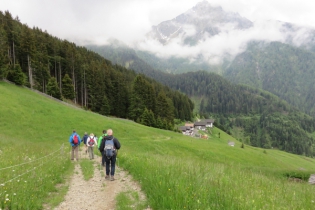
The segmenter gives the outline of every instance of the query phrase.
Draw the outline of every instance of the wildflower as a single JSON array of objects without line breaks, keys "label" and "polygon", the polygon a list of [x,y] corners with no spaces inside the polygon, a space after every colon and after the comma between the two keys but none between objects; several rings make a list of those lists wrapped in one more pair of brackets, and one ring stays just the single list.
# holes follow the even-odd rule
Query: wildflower
[{"label": "wildflower", "polygon": [[13,195],[16,195],[16,193],[13,193]]},{"label": "wildflower", "polygon": [[1,184],[0,186],[5,186],[5,184]]}]

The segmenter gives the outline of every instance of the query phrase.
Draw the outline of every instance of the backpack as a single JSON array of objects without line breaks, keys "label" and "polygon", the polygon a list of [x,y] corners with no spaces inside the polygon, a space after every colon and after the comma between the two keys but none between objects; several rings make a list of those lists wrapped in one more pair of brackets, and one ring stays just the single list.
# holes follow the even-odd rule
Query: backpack
[{"label": "backpack", "polygon": [[115,153],[114,141],[113,139],[107,140],[105,141],[104,154],[109,160],[113,155],[114,157]]},{"label": "backpack", "polygon": [[79,141],[78,137],[75,133],[72,138],[72,142],[75,146],[76,145],[80,142]]},{"label": "backpack", "polygon": [[94,137],[91,138],[90,136],[89,146],[93,146],[95,143]]}]

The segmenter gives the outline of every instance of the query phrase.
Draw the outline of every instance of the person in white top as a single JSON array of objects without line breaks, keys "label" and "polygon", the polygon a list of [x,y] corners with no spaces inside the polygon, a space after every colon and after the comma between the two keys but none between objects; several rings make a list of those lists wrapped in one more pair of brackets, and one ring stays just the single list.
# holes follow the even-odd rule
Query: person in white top
[{"label": "person in white top", "polygon": [[86,144],[88,148],[89,157],[90,159],[94,159],[94,146],[97,146],[97,140],[94,135],[95,134],[91,133],[88,138]]}]

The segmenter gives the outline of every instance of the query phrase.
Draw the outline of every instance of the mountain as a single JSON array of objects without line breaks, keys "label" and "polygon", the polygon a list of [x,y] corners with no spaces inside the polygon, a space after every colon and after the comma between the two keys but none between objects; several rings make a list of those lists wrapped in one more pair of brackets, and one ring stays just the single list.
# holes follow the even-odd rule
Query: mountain
[{"label": "mountain", "polygon": [[[201,70],[218,73],[232,82],[239,84],[244,84],[266,90],[278,96],[308,114],[315,116],[315,100],[313,96],[314,86],[311,80],[314,76],[315,69],[313,64],[315,48],[315,29],[273,20],[261,22],[252,22],[236,13],[224,11],[221,7],[213,7],[207,1],[203,1],[184,13],[171,20],[167,20],[153,27],[147,35],[147,40],[154,40],[161,45],[162,52],[156,53],[138,48],[132,49],[126,46],[117,45],[105,54],[97,50],[104,56],[110,59],[114,56],[119,57],[115,62],[142,73],[149,75],[154,78],[158,77],[157,73],[151,73],[155,70],[176,74],[188,72],[195,72]],[[178,55],[157,56],[172,50],[176,45]],[[125,53],[132,52],[132,58]],[[191,54],[184,55],[183,53],[191,53]]]},{"label": "mountain", "polygon": [[155,39],[162,43],[166,45],[173,39],[180,37],[183,37],[183,44],[190,45],[196,45],[198,42],[203,41],[208,37],[215,36],[223,31],[231,29],[236,30],[244,30],[249,28],[253,26],[253,23],[247,19],[242,17],[237,13],[228,13],[223,10],[221,6],[213,7],[206,1],[204,1],[199,3],[191,9],[184,13],[178,16],[171,20],[165,21],[161,23],[156,26],[153,26],[151,31],[146,35],[152,39]]},{"label": "mountain", "polygon": [[[267,29],[275,33],[277,37],[270,37],[263,39],[259,37],[253,37],[244,41],[244,49],[233,55],[228,53],[222,54],[224,62],[211,65],[204,60],[204,56],[199,54],[198,59],[192,60],[178,56],[161,58],[150,52],[131,48],[118,44],[106,46],[91,46],[91,49],[128,68],[144,74],[168,86],[173,89],[178,90],[188,95],[196,103],[195,110],[202,116],[215,118],[217,125],[241,140],[251,145],[266,148],[275,148],[299,154],[313,154],[313,148],[308,146],[313,144],[315,127],[314,118],[306,114],[314,114],[314,103],[312,78],[314,78],[313,61],[314,60],[312,30],[277,21],[269,21]],[[196,47],[200,47],[200,43],[207,44],[210,40],[223,34],[232,33],[245,34],[255,30],[256,25],[236,14],[225,13],[220,7],[210,7],[207,2],[202,2],[194,8],[170,21],[166,21],[157,26],[158,30],[153,31],[148,34],[148,38],[155,39],[167,49],[176,41],[181,40],[178,53]],[[209,35],[209,31],[202,36],[190,36],[191,40],[198,40],[191,42],[187,42],[189,33],[184,31],[188,23],[195,29],[204,25],[197,21],[206,19],[209,12],[211,17],[208,21],[209,26],[202,29],[217,26],[217,34]],[[198,11],[199,18],[193,17],[193,11]],[[227,24],[235,27],[218,27]],[[223,41],[216,46],[225,45]],[[198,71],[203,69],[209,72]],[[181,23],[184,26],[179,29]],[[176,33],[170,33],[176,29]],[[268,36],[268,30],[264,35]],[[103,52],[99,50],[103,48]]]},{"label": "mountain", "polygon": [[315,87],[314,83],[315,73],[315,54],[311,51],[301,48],[299,48],[278,42],[264,43],[258,43],[256,42],[249,45],[246,51],[236,56],[236,57],[224,73],[224,77],[233,82],[239,84],[244,84],[263,89],[268,91],[276,95],[297,107],[302,111],[315,117]]}]

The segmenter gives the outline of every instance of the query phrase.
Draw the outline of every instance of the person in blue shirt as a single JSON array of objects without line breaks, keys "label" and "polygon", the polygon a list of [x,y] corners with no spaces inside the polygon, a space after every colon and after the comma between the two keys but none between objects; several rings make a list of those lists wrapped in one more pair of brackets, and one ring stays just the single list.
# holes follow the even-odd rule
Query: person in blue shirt
[{"label": "person in blue shirt", "polygon": [[85,132],[83,138],[83,142],[85,146],[85,152],[87,155],[87,140],[89,136],[88,136],[87,132]]},{"label": "person in blue shirt", "polygon": [[75,155],[77,162],[79,159],[78,154],[79,148],[79,144],[80,146],[81,140],[79,134],[78,135],[74,129],[73,132],[69,138],[69,141],[72,148],[71,155],[71,160],[74,160],[74,155]]}]

